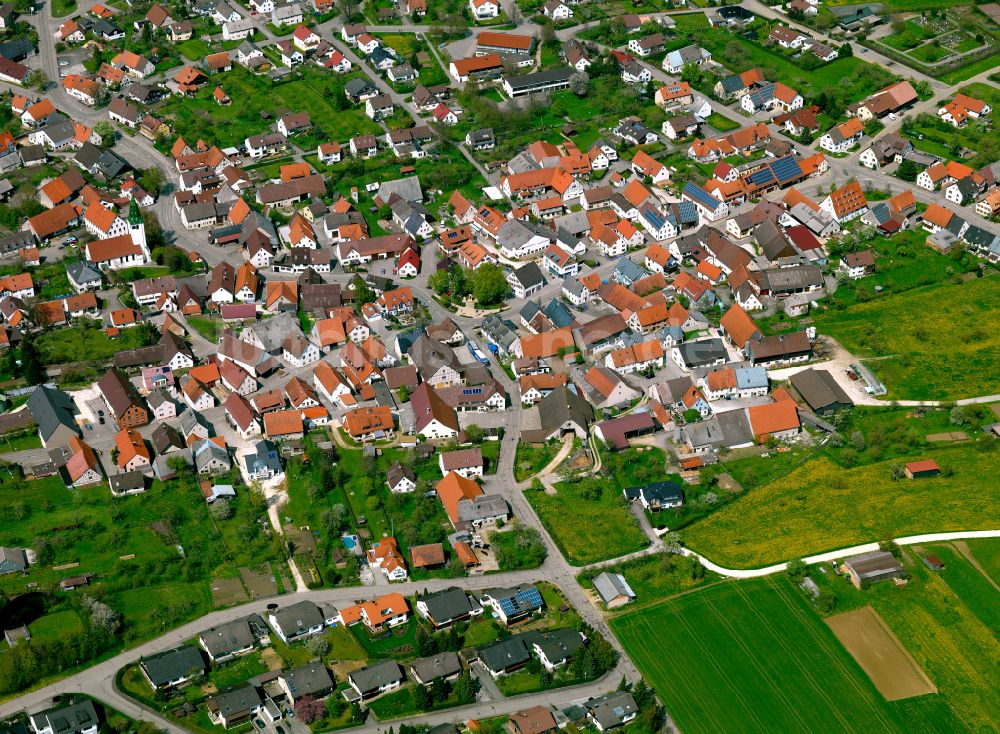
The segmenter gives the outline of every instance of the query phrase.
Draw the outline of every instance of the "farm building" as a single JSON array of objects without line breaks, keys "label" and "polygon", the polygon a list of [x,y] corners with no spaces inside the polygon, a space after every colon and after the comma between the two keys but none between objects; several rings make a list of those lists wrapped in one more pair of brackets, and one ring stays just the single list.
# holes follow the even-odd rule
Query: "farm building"
[{"label": "farm building", "polygon": [[940,472],[940,468],[934,460],[922,460],[921,461],[911,462],[905,465],[904,470],[905,476],[909,479],[927,478],[937,476]]},{"label": "farm building", "polygon": [[843,567],[856,588],[860,589],[873,583],[890,579],[899,578],[902,574],[902,566],[892,553],[885,551],[876,551],[851,557],[844,561]]},{"label": "farm building", "polygon": [[625,579],[623,575],[615,573],[603,572],[594,578],[593,583],[594,587],[601,599],[609,609],[620,607],[635,600],[637,596]]}]

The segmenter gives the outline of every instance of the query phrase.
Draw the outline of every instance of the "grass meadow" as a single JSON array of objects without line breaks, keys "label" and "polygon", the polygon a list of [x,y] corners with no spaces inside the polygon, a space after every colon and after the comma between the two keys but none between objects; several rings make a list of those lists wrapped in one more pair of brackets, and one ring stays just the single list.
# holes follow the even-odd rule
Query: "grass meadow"
[{"label": "grass meadow", "polygon": [[820,312],[814,316],[819,333],[831,335],[848,350],[863,358],[875,358],[866,363],[889,389],[888,399],[951,400],[1000,392],[1000,363],[996,358],[1000,345],[1000,332],[989,326],[989,317],[1000,300],[1000,277],[986,277],[955,285],[941,283],[858,304],[845,309]]}]

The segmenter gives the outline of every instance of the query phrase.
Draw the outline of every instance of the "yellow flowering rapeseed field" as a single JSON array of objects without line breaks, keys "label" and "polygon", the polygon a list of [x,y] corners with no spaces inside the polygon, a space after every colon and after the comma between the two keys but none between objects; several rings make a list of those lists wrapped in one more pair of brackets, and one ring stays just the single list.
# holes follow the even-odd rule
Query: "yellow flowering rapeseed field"
[{"label": "yellow flowering rapeseed field", "polygon": [[1000,451],[990,445],[985,452],[971,443],[933,450],[927,454],[942,467],[942,476],[921,480],[892,479],[892,465],[905,461],[896,459],[844,470],[825,456],[809,461],[787,475],[751,491],[743,497],[682,531],[687,546],[725,567],[752,568],[861,543],[919,533],[996,528],[1000,494],[1000,485],[992,468],[1000,461]]}]

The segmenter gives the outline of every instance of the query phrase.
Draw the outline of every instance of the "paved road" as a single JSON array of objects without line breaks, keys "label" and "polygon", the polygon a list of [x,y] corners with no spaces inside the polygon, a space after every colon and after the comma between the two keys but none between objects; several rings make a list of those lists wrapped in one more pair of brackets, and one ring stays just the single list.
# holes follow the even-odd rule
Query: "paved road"
[{"label": "paved road", "polygon": [[[1000,538],[1000,530],[985,530],[983,531],[960,531],[906,536],[894,539],[897,544],[902,546],[926,543],[979,538]],[[683,549],[684,554],[698,557],[705,567],[727,577],[739,579],[755,578],[783,572],[787,567],[787,562],[756,569],[734,569],[726,568],[712,562],[690,549]],[[809,556],[803,558],[805,563],[811,565],[845,558],[854,555],[879,550],[879,542],[871,542]]]}]

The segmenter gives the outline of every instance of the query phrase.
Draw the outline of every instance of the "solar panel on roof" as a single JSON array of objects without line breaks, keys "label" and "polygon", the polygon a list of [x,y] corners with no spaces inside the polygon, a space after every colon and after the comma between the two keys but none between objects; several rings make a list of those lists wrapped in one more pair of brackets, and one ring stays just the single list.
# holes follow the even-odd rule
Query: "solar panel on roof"
[{"label": "solar panel on roof", "polygon": [[759,186],[769,183],[776,180],[775,176],[770,167],[754,172],[750,177],[752,183]]},{"label": "solar panel on roof", "polygon": [[802,176],[802,170],[798,162],[793,156],[789,155],[778,159],[771,163],[770,167],[779,181],[785,182]]},{"label": "solar panel on roof", "polygon": [[703,189],[694,184],[688,182],[685,186],[683,193],[693,200],[713,210],[719,206],[720,202]]}]

